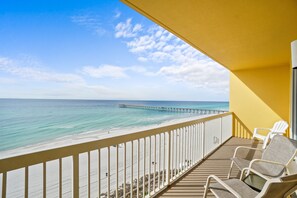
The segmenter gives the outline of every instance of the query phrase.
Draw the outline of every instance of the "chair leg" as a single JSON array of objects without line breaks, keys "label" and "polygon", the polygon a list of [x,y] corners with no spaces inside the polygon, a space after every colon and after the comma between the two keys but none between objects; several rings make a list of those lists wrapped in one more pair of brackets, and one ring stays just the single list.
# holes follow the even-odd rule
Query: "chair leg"
[{"label": "chair leg", "polygon": [[205,187],[204,185],[205,188],[203,198],[206,198],[207,196],[208,191],[210,182],[210,179],[212,178],[208,177],[206,183]]},{"label": "chair leg", "polygon": [[227,177],[227,179],[230,179],[231,174],[234,162],[232,160],[231,163],[229,171]]},{"label": "chair leg", "polygon": [[269,133],[263,141],[262,149],[264,150],[267,146],[268,144],[268,142],[270,138],[270,134]]},{"label": "chair leg", "polygon": [[207,189],[205,185],[205,189],[204,193],[203,198],[206,198],[207,197],[208,189],[208,187]]}]

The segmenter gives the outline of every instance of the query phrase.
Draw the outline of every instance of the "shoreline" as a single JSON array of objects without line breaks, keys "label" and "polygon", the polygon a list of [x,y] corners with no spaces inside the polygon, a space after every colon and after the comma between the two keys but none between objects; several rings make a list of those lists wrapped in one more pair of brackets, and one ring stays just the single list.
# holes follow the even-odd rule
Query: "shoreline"
[{"label": "shoreline", "polygon": [[103,139],[114,136],[135,133],[141,131],[152,129],[164,126],[198,119],[204,117],[211,116],[212,114],[206,115],[199,115],[186,118],[179,118],[163,122],[163,123],[145,126],[130,127],[118,129],[113,129],[109,131],[104,130],[95,130],[81,133],[73,135],[68,135],[61,137],[42,142],[21,147],[18,147],[13,149],[0,151],[0,159],[3,159],[16,156],[32,153],[45,150],[57,148],[92,141]]}]

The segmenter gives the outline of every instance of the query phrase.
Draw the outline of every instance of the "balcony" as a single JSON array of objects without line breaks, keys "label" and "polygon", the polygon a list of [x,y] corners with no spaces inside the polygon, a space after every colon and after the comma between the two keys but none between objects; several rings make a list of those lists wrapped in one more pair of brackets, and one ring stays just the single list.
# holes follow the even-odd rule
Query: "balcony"
[{"label": "balcony", "polygon": [[[235,148],[238,146],[258,147],[261,148],[261,144],[257,141],[233,137],[230,139],[209,156],[196,166],[183,177],[170,186],[170,187],[161,193],[160,197],[164,198],[175,197],[185,198],[196,197],[202,197],[204,192],[204,187],[206,180],[209,175],[216,175],[222,179],[226,179],[231,163],[230,158],[233,156]],[[242,153],[248,158],[252,158],[257,156],[257,153],[252,152]],[[233,177],[239,177],[239,173],[238,169],[234,168],[231,175]],[[214,197],[210,192],[207,197]]]},{"label": "balcony", "polygon": [[[99,140],[67,146],[6,158],[0,160],[0,173],[1,193],[3,198],[10,197],[151,197],[155,196],[168,197],[181,197],[202,196],[204,183],[208,174],[215,174],[224,178],[227,174],[230,163],[229,159],[233,153],[235,147],[239,145],[256,146],[251,140],[236,138],[232,137],[232,128],[238,128],[238,122],[231,112],[210,116],[185,122],[127,134],[123,134]],[[233,171],[233,175],[238,174]]]}]

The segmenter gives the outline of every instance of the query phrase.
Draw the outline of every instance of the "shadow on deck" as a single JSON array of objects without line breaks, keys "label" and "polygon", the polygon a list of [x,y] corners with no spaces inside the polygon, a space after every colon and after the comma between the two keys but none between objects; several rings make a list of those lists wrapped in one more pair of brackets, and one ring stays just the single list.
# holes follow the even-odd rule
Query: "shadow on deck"
[{"label": "shadow on deck", "polygon": [[[222,179],[226,179],[229,169],[231,163],[230,159],[233,155],[234,151],[237,146],[241,146],[256,147],[261,148],[262,145],[257,141],[250,140],[246,139],[236,138],[233,137],[224,144],[217,150],[211,155],[198,165],[191,171],[183,177],[174,183],[163,192],[157,197],[168,198],[179,198],[202,197],[204,192],[204,187],[206,180],[209,175],[215,175]],[[257,153],[243,151],[240,155],[247,158],[247,159],[256,157],[260,154]],[[233,168],[232,177],[239,177],[239,172],[237,168]],[[210,192],[207,197],[214,197]]]}]

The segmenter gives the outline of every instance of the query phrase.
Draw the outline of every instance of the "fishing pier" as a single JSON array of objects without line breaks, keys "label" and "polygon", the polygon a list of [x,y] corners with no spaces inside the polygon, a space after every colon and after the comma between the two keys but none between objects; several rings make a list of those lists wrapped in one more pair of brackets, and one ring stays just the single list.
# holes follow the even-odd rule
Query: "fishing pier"
[{"label": "fishing pier", "polygon": [[166,111],[174,112],[187,113],[192,113],[201,115],[202,114],[217,114],[229,112],[224,110],[206,109],[186,108],[174,107],[154,106],[139,105],[129,104],[119,104],[119,107],[122,108],[127,108],[142,109],[149,110]]}]

